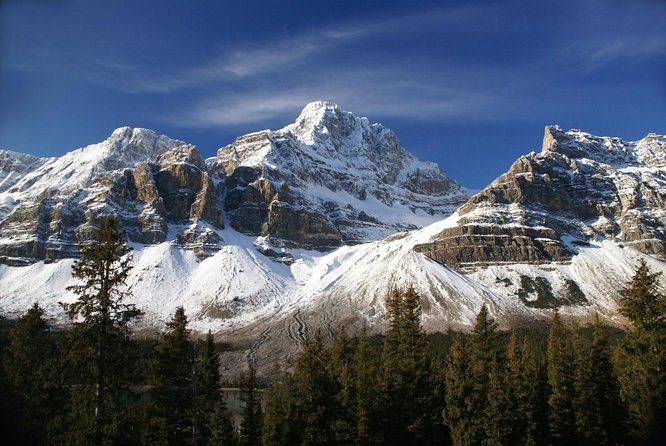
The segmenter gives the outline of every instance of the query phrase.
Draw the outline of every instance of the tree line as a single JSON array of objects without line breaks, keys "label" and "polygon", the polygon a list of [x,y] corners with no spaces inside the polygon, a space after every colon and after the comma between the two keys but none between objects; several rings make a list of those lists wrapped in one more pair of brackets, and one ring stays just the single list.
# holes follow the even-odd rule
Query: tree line
[{"label": "tree line", "polygon": [[354,339],[342,328],[332,343],[317,334],[305,342],[290,369],[274,368],[267,388],[260,391],[254,363],[241,379],[243,407],[241,426],[234,425],[221,393],[219,348],[211,334],[195,341],[190,333],[185,312],[180,306],[157,339],[141,339],[131,335],[131,324],[141,313],[126,303],[121,289],[130,267],[128,252],[111,219],[101,222],[95,243],[83,247],[72,273],[82,283],[71,288],[79,299],[62,307],[73,323],[67,330],[53,330],[36,304],[2,334],[0,378],[3,444],[146,445],[576,445],[657,444],[666,427],[666,298],[659,288],[659,277],[642,262],[622,292],[621,311],[632,325],[619,339],[609,339],[610,330],[597,318],[590,328],[568,324],[556,310],[545,334],[535,329],[501,332],[484,304],[470,333],[452,332],[439,338],[427,337],[421,325],[420,296],[412,289],[391,291],[386,303],[389,326],[383,337],[368,336],[364,330]]}]

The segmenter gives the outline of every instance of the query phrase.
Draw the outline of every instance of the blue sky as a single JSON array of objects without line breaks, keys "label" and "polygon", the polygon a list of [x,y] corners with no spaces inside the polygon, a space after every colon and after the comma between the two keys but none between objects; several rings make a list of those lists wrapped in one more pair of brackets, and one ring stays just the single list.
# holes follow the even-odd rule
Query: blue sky
[{"label": "blue sky", "polygon": [[650,132],[666,133],[666,3],[662,0],[460,1],[320,0],[278,1],[270,0],[216,1],[124,0],[0,0],[0,148],[50,157],[104,139],[119,126],[145,127],[197,145],[206,157],[241,134],[265,128],[279,128],[293,121],[304,104],[317,99],[335,101],[343,108],[393,128],[405,147],[422,159],[437,162],[445,173],[469,187],[480,188],[505,171],[518,155],[540,149],[543,127],[549,123],[635,141]]}]

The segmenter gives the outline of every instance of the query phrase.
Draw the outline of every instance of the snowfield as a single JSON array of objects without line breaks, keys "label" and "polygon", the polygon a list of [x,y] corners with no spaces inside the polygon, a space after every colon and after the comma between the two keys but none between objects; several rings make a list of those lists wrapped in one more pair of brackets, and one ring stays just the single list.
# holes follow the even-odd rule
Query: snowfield
[{"label": "snowfield", "polygon": [[[319,328],[332,332],[339,330],[337,324],[346,323],[357,328],[363,323],[380,329],[385,323],[385,300],[391,289],[412,286],[423,296],[424,327],[431,331],[470,327],[482,303],[486,304],[496,319],[506,325],[518,320],[538,320],[550,317],[550,309],[528,307],[518,296],[522,277],[546,278],[556,299],[565,292],[566,281],[573,281],[587,298],[587,303],[560,307],[560,312],[586,319],[597,312],[610,322],[621,324],[622,320],[617,314],[618,292],[632,275],[640,259],[645,259],[653,271],[666,271],[664,262],[609,241],[593,243],[586,247],[576,247],[578,252],[569,263],[534,265],[523,264],[467,266],[460,272],[441,265],[412,249],[415,245],[427,241],[444,228],[454,225],[459,217],[455,214],[447,219],[413,232],[399,233],[385,240],[353,246],[344,246],[327,254],[303,250],[291,250],[294,261],[290,266],[259,252],[260,239],[243,235],[229,228],[218,231],[226,245],[212,256],[201,260],[190,251],[165,243],[149,246],[133,244],[133,268],[126,285],[132,301],[146,313],[140,325],[160,330],[178,306],[183,305],[195,332],[231,333],[237,330],[259,325],[284,324],[287,330],[297,316],[303,326],[300,331]],[[0,266],[0,312],[7,317],[18,317],[37,301],[57,323],[64,323],[66,318],[58,302],[72,302],[76,297],[65,289],[76,282],[71,276],[72,259],[49,263],[40,262],[24,267]],[[526,301],[537,299],[528,292]]]}]

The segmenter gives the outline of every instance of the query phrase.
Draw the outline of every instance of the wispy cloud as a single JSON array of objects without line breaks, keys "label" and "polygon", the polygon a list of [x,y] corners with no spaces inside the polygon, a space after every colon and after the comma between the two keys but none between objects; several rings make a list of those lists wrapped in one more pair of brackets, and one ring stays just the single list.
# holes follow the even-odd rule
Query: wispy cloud
[{"label": "wispy cloud", "polygon": [[590,0],[579,5],[580,9],[565,25],[561,35],[560,46],[553,51],[552,58],[554,63],[565,65],[569,68],[564,72],[577,71],[582,74],[590,74],[602,69],[617,61],[634,61],[666,56],[666,33],[663,26],[654,26],[658,23],[666,23],[666,9],[662,2],[641,1],[627,2],[600,0]]},{"label": "wispy cloud", "polygon": [[[202,64],[183,67],[172,66],[147,67],[124,60],[102,59],[86,60],[82,58],[72,60],[67,74],[110,88],[131,94],[158,93],[164,94],[226,82],[239,82],[249,78],[284,73],[308,66],[319,66],[330,52],[349,44],[357,44],[361,40],[412,32],[419,33],[429,29],[435,30],[445,26],[450,28],[466,26],[488,13],[488,8],[472,7],[419,11],[397,18],[334,24],[328,27],[309,30],[275,41],[244,43],[235,41],[233,50],[223,51]],[[27,63],[23,68],[28,70],[43,66],[44,57],[53,58],[52,53],[28,57],[36,63]],[[62,65],[49,62],[48,66],[57,67]]]},{"label": "wispy cloud", "polygon": [[487,90],[493,88],[490,84],[494,82],[490,77],[464,85],[460,82],[450,85],[437,83],[406,70],[360,67],[346,68],[337,70],[327,70],[327,76],[313,76],[308,82],[301,79],[291,84],[277,88],[266,86],[232,94],[220,94],[213,98],[198,99],[183,111],[167,118],[168,122],[179,126],[208,128],[234,126],[242,124],[276,123],[281,118],[292,119],[306,103],[316,100],[331,100],[358,114],[374,117],[400,117],[418,120],[465,119],[497,108],[503,103],[505,107],[511,100],[504,95],[508,88],[497,94],[489,94]]},{"label": "wispy cloud", "polygon": [[[493,33],[502,33],[529,2],[517,0],[508,4],[420,10],[398,17],[337,23],[307,30],[276,40],[249,43],[233,42],[233,49],[223,49],[197,64],[182,66],[171,64],[152,65],[121,58],[75,55],[71,64],[64,66],[48,51],[29,54],[21,69],[64,69],[70,75],[129,94],[179,95],[178,113],[164,113],[162,120],[185,127],[209,128],[288,121],[308,101],[324,99],[332,100],[357,113],[381,117],[391,116],[422,120],[508,119],[548,108],[547,96],[553,97],[572,73],[584,75],[595,72],[615,61],[628,58],[647,58],[666,55],[666,42],[662,29],[653,27],[654,17],[631,14],[621,9],[615,14],[596,14],[594,9],[605,8],[599,0],[588,0],[583,10],[576,9],[582,3],[571,0],[565,7],[572,12],[558,27],[551,46],[543,45],[538,52],[519,60],[485,59],[477,55],[469,56],[455,49],[461,39],[493,39]],[[404,47],[395,51],[387,42],[397,42]],[[431,47],[419,55],[421,46]],[[188,104],[182,104],[182,97],[187,97]],[[526,26],[517,20],[515,27]]]}]

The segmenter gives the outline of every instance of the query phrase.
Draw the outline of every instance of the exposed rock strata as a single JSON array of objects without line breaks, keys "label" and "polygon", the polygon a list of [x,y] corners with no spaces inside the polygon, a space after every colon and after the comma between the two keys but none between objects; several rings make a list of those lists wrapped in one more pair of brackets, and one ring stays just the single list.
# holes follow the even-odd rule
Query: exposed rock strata
[{"label": "exposed rock strata", "polygon": [[232,144],[219,150],[216,165],[226,176],[227,195],[224,203],[233,228],[247,234],[269,237],[274,243],[325,250],[344,244],[352,244],[384,237],[398,230],[415,229],[420,216],[447,216],[467,198],[458,184],[444,176],[434,164],[419,162],[402,147],[394,133],[378,124],[371,124],[364,118],[358,118],[330,103],[314,103],[308,105],[294,123],[278,131],[264,131],[242,136]]},{"label": "exposed rock strata", "polygon": [[[464,263],[494,263],[501,262],[538,263],[546,261],[562,261],[570,258],[578,242],[606,239],[614,240],[646,253],[664,258],[666,234],[666,137],[651,135],[638,142],[625,142],[618,138],[600,138],[575,130],[565,132],[555,127],[546,127],[542,151],[521,157],[503,174],[459,209],[459,227],[445,229],[430,243],[416,248],[438,261],[454,266]],[[566,247],[561,239],[565,235],[575,242]]]},{"label": "exposed rock strata", "polygon": [[[106,141],[70,153],[60,158],[40,159],[3,152],[4,184],[11,183],[2,193],[3,202],[13,204],[4,219],[0,220],[0,234],[5,241],[0,244],[0,261],[10,264],[28,264],[38,260],[52,261],[57,259],[77,256],[78,244],[92,237],[97,218],[103,215],[114,215],[120,222],[120,226],[132,241],[147,244],[159,243],[166,240],[170,224],[191,226],[201,221],[215,228],[224,228],[224,219],[219,200],[219,194],[196,148],[165,137],[159,137],[148,130],[123,128],[116,131]],[[188,246],[210,246],[216,243],[206,231],[200,229],[184,235]],[[192,240],[193,233],[200,234],[202,240]],[[208,250],[196,248],[202,253]]]},{"label": "exposed rock strata", "polygon": [[466,199],[464,189],[443,175],[434,163],[421,163],[403,149],[393,132],[347,112],[330,103],[314,103],[307,106],[294,124],[276,132],[265,131],[239,137],[233,144],[220,150],[215,161],[205,162],[195,147],[143,129],[119,128],[104,142],[73,151],[59,158],[42,159],[0,150],[0,262],[18,264],[77,256],[77,245],[93,236],[96,220],[102,215],[116,217],[131,242],[153,244],[168,241],[195,251],[200,256],[211,255],[225,243],[216,230],[224,228],[226,218],[233,228],[245,234],[262,237],[275,247],[299,247],[318,250],[329,250],[338,246],[379,239],[398,230],[420,227],[450,213]]}]

